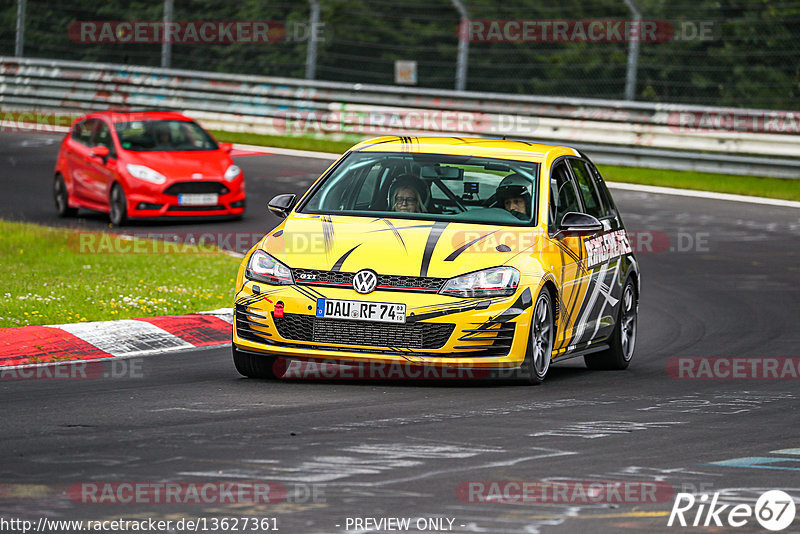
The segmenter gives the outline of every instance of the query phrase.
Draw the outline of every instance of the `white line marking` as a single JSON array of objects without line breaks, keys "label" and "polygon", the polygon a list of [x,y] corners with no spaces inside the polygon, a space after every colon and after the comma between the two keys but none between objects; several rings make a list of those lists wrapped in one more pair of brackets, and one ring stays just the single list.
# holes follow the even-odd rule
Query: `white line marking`
[{"label": "white line marking", "polygon": [[343,154],[300,150],[263,146],[243,144],[234,144],[234,148],[240,150],[247,150],[255,152],[261,152],[267,154],[271,154],[293,156],[332,160],[339,158]]},{"label": "white line marking", "polygon": [[[723,200],[777,206],[796,208],[800,208],[800,201],[794,201],[761,197],[703,191],[644,185],[615,182],[606,182],[608,187],[617,189],[651,193],[656,194],[662,194],[718,200]],[[800,179],[797,184],[800,185]]]}]

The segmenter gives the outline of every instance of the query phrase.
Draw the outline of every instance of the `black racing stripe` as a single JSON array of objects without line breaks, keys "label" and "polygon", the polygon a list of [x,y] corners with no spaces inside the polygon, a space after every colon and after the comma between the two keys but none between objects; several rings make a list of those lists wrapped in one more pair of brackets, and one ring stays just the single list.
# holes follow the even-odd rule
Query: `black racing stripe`
[{"label": "black racing stripe", "polygon": [[444,309],[416,315],[412,317],[407,317],[406,322],[414,322],[421,321],[444,316],[456,313],[477,310],[478,303],[454,308]]},{"label": "black racing stripe", "polygon": [[464,244],[452,252],[444,261],[453,261],[468,248],[474,244],[497,232],[493,231],[483,235],[469,242]]},{"label": "black racing stripe", "polygon": [[[409,229],[428,228],[433,228],[434,224],[427,224],[425,225],[399,226],[393,226],[394,229],[399,230]],[[371,230],[368,232],[379,232],[392,231],[392,228],[381,228],[379,229]],[[383,219],[376,219],[373,222],[380,220],[385,220]]]},{"label": "black racing stripe", "polygon": [[533,300],[530,288],[525,288],[525,289],[509,308],[482,324],[487,325],[500,322],[506,322],[511,320],[522,314],[526,309],[532,306]]},{"label": "black racing stripe", "polygon": [[319,297],[305,287],[295,285],[291,287],[300,293],[307,298],[315,302]]},{"label": "black racing stripe", "polygon": [[580,262],[582,257],[574,252],[568,247],[562,243],[558,240],[552,240],[552,242],[556,244],[563,252],[567,254],[576,262]]},{"label": "black racing stripe", "polygon": [[349,256],[353,252],[361,245],[359,244],[354,247],[341,256],[335,263],[331,269],[331,271],[338,272],[340,271],[344,262]]},{"label": "black racing stripe", "polygon": [[335,232],[331,217],[328,215],[324,215],[321,219],[323,227],[323,235],[326,253],[332,249],[333,245],[334,234]]},{"label": "black racing stripe", "polygon": [[255,294],[248,297],[244,297],[236,301],[235,303],[240,305],[249,306],[263,300],[266,300],[268,296],[274,292],[263,292],[259,294]]},{"label": "black racing stripe", "polygon": [[440,237],[449,223],[447,222],[436,222],[433,226],[430,232],[424,249],[420,272],[420,277],[426,277],[432,256],[433,252]]},{"label": "black racing stripe", "polygon": [[305,290],[318,298],[327,298],[324,294],[319,291],[314,287],[310,286],[305,286],[304,288]]},{"label": "black racing stripe", "polygon": [[[432,309],[436,311],[463,307],[463,302],[452,303],[454,304],[444,305],[438,304],[419,306],[410,309],[415,310],[419,310]],[[480,301],[475,304],[475,309],[485,309],[489,307],[496,302],[503,300],[503,298],[493,299],[489,298],[489,299]]]},{"label": "black racing stripe", "polygon": [[397,140],[401,139],[400,136],[392,136],[392,138],[377,142],[371,144],[363,147],[358,151],[362,151],[367,148],[375,146],[381,144],[396,142]]},{"label": "black racing stripe", "polygon": [[386,219],[383,219],[384,222],[389,228],[392,231],[396,238],[402,245],[407,252],[407,248],[405,243],[400,233],[396,227],[392,224],[392,222]]},{"label": "black racing stripe", "polygon": [[[573,285],[572,295],[563,309],[565,310],[568,320],[574,323],[573,319],[577,318],[575,308],[578,304],[578,298],[581,288],[582,287]],[[564,338],[564,345],[568,346],[572,340]],[[575,276],[575,281],[580,276],[578,271]],[[562,265],[564,265],[563,253],[562,255]],[[571,300],[574,299],[574,302]],[[572,255],[569,256],[573,257]],[[562,283],[563,286],[563,280]]]}]

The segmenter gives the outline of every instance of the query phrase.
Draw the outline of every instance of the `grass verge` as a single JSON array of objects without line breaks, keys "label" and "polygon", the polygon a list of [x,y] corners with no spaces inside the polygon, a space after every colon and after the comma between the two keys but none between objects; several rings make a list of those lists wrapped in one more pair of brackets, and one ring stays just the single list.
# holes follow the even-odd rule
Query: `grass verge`
[{"label": "grass verge", "polygon": [[190,313],[230,306],[234,296],[234,281],[240,260],[215,249],[184,245],[168,247],[163,243],[144,239],[124,240],[114,235],[69,228],[56,229],[30,224],[0,220],[0,260],[4,268],[0,272],[0,327],[69,323]]},{"label": "grass verge", "polygon": [[218,141],[271,147],[334,153],[339,154],[344,153],[362,138],[355,136],[351,140],[343,141],[329,140],[306,136],[287,136],[256,134],[243,132],[230,132],[215,130],[209,130]]},{"label": "grass verge", "polygon": [[690,171],[679,171],[599,165],[597,166],[606,181],[621,182],[696,190],[708,191],[800,201],[800,180],[705,173]]}]

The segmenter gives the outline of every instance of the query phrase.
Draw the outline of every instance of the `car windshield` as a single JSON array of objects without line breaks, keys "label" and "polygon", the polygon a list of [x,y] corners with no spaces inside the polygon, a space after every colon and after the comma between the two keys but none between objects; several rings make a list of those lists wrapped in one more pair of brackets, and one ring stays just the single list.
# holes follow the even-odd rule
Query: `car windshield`
[{"label": "car windshield", "polygon": [[126,150],[137,151],[193,151],[218,150],[218,145],[200,126],[193,122],[176,120],[138,120],[134,121],[116,123],[115,128],[121,147]]},{"label": "car windshield", "polygon": [[418,154],[355,152],[348,155],[322,183],[317,185],[308,198],[297,210],[302,213],[392,217],[522,226],[535,224],[539,164],[491,158],[434,154]]}]

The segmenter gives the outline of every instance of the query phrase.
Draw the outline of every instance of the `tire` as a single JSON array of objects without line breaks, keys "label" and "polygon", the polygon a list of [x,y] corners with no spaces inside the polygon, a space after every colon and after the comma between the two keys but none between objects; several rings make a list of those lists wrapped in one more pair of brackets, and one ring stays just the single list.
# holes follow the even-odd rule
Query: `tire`
[{"label": "tire", "polygon": [[542,383],[546,376],[550,366],[555,335],[555,329],[552,296],[546,287],[541,290],[534,304],[531,320],[531,326],[526,355],[523,365],[523,370],[527,383],[534,385]]},{"label": "tire", "polygon": [[232,355],[235,368],[242,375],[249,378],[258,378],[273,379],[277,378],[273,368],[276,358],[269,356],[252,354],[240,351],[232,343]]},{"label": "tire", "polygon": [[586,365],[589,369],[604,370],[625,370],[629,365],[634,352],[637,334],[638,312],[638,296],[632,280],[628,279],[623,287],[623,291],[616,325],[609,339],[609,348],[599,353],[588,355],[584,357]]},{"label": "tire", "polygon": [[69,194],[64,180],[61,175],[56,175],[54,182],[54,191],[53,189],[55,203],[58,216],[64,218],[69,217],[73,217],[78,214],[78,209],[69,207]]},{"label": "tire", "polygon": [[109,198],[109,220],[113,226],[123,226],[127,221],[127,200],[123,188],[118,184],[114,184],[112,187]]}]

